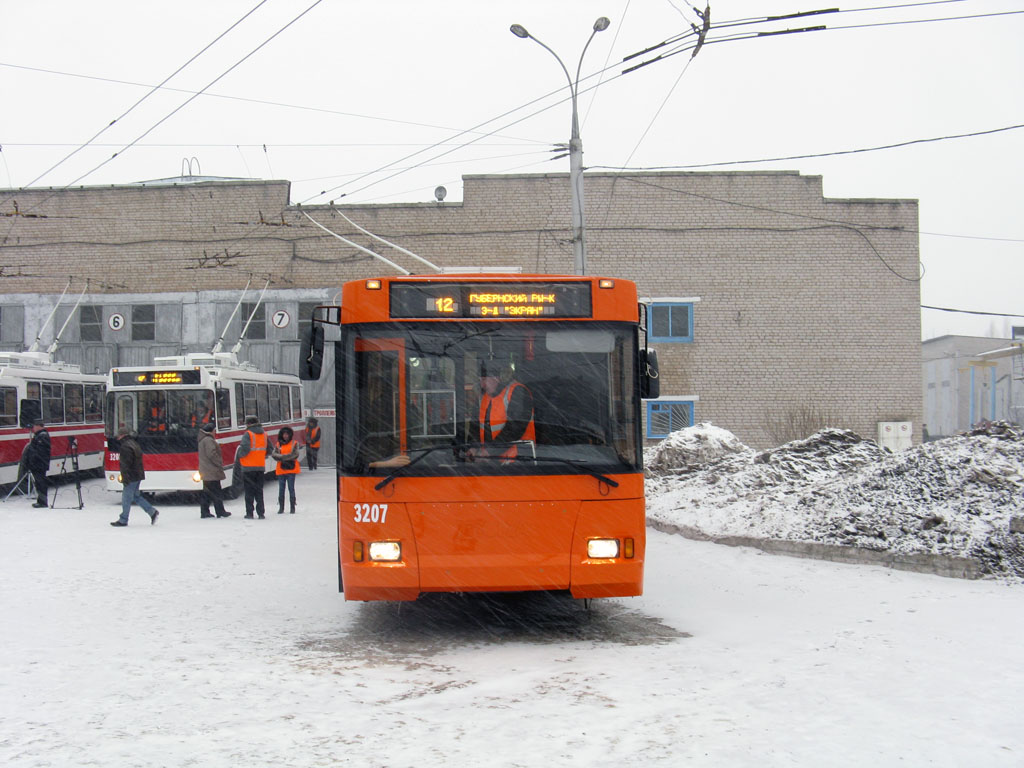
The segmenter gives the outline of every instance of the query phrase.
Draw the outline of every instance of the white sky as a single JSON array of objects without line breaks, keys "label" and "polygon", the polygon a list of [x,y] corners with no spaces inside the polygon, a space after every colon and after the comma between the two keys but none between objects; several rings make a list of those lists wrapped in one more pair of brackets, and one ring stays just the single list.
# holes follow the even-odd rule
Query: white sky
[{"label": "white sky", "polygon": [[761,554],[649,532],[643,597],[596,602],[589,621],[575,605],[553,610],[540,601],[486,603],[447,595],[404,606],[347,602],[337,592],[333,469],[298,476],[298,514],[243,521],[241,500],[228,502],[231,518],[200,520],[197,505],[164,503],[156,526],[136,506],[125,529],[108,527],[119,512],[118,495],[104,490],[102,479],[85,481],[80,511],[73,484],[61,487],[54,510],[31,509],[31,499],[15,496],[0,506],[0,726],[0,764],[15,768],[98,766],[273,766],[277,768],[487,765],[502,768],[604,765],[731,767],[1020,766],[1024,747],[1019,711],[1024,679],[1019,640],[1024,629],[1024,587],[989,581],[972,581]]},{"label": "white sky", "polygon": [[[429,201],[437,184],[448,187],[448,201],[461,199],[461,174],[568,171],[568,159],[550,160],[550,145],[568,140],[570,107],[547,95],[564,86],[566,78],[549,52],[508,32],[518,22],[557,52],[573,72],[596,16],[607,15],[613,24],[590,43],[582,71],[584,78],[623,57],[688,30],[697,15],[681,0],[546,0],[429,2],[324,0],[261,49],[237,63],[311,5],[315,0],[269,0],[167,84],[186,91],[209,90],[193,100],[181,90],[155,93],[52,173],[43,173],[114,120],[258,4],[258,0],[157,4],[111,0],[85,4],[68,0],[0,1],[0,187],[114,184],[181,175],[185,158],[195,158],[203,175],[290,179],[293,203]],[[688,67],[685,52],[622,77],[613,65],[596,91],[580,94],[585,166],[679,166],[841,151],[1004,128],[1024,123],[1024,14],[925,24],[899,24],[842,30],[837,27],[1023,10],[1019,0],[965,0],[728,28],[724,22],[831,7],[835,4],[777,0],[723,0],[712,5],[712,36],[826,24],[828,31],[707,45]],[[920,200],[922,304],[999,313],[1024,312],[1024,233],[1020,213],[1024,192],[1024,128],[987,135],[835,157],[725,166],[724,170],[783,169],[822,175],[827,197],[910,198]],[[947,333],[998,334],[1024,320],[927,311],[922,312],[924,337]],[[846,11],[883,4],[862,1],[842,6]]]}]

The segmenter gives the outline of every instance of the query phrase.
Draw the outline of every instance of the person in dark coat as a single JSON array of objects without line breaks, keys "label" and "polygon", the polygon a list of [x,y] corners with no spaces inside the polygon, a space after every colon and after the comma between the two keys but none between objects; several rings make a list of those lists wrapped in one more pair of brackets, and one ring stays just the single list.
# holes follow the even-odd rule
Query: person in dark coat
[{"label": "person in dark coat", "polygon": [[202,425],[198,439],[198,457],[199,471],[203,484],[203,488],[200,505],[201,518],[211,518],[215,516],[209,512],[212,504],[218,518],[225,518],[231,515],[226,511],[223,504],[221,481],[226,478],[220,447],[214,436],[215,427],[214,423],[208,421]]},{"label": "person in dark coat", "polygon": [[306,426],[306,449],[307,469],[314,471],[318,468],[318,456],[321,445],[322,431],[318,424],[318,420],[314,418],[308,418]]},{"label": "person in dark coat", "polygon": [[51,441],[42,419],[35,419],[32,428],[32,437],[25,451],[25,461],[26,467],[32,474],[37,493],[37,500],[32,507],[41,508],[48,508],[48,487],[47,474],[49,470],[51,458]]},{"label": "person in dark coat", "polygon": [[155,524],[160,512],[140,493],[140,484],[145,478],[142,449],[126,427],[121,427],[118,431],[121,481],[123,486],[122,495],[122,512],[118,520],[109,524],[115,527],[124,527],[128,525],[130,509],[133,502],[137,502],[150,517],[151,524]]}]

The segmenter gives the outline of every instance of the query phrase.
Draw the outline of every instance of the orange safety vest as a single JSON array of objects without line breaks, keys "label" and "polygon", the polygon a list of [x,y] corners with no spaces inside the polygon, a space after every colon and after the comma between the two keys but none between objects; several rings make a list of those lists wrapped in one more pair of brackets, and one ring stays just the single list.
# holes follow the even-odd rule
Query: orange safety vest
[{"label": "orange safety vest", "polygon": [[284,455],[293,454],[289,457],[294,463],[293,469],[285,469],[282,467],[283,461],[277,461],[277,465],[275,471],[276,475],[298,474],[301,470],[298,458],[298,453],[296,444],[294,440],[287,443],[279,443],[278,448],[278,452]]},{"label": "orange safety vest", "polygon": [[147,431],[151,433],[166,431],[166,423],[164,420],[164,416],[163,409],[157,406],[151,407],[151,416]]},{"label": "orange safety vest", "polygon": [[[480,441],[485,443],[485,422],[488,406],[490,406],[490,426],[494,441],[500,441],[500,435],[507,422],[507,410],[513,392],[516,387],[525,387],[518,382],[513,382],[493,397],[484,393],[481,399],[479,418]],[[535,424],[532,415],[523,434],[519,439],[524,440],[535,441]],[[514,446],[503,455],[510,456],[516,455]]]},{"label": "orange safety vest", "polygon": [[309,432],[307,436],[307,444],[314,449],[319,449],[321,441],[321,430],[318,426],[314,426]]},{"label": "orange safety vest", "polygon": [[250,451],[243,457],[239,459],[241,466],[248,468],[265,468],[266,458],[266,449],[267,441],[265,433],[255,433],[251,431],[247,431],[250,441]]}]

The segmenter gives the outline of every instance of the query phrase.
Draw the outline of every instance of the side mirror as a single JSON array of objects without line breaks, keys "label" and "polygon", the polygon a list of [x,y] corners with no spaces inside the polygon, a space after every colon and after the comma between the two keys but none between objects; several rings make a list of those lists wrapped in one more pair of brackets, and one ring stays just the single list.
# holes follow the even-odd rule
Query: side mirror
[{"label": "side mirror", "polygon": [[324,328],[315,321],[311,324],[309,334],[301,339],[299,367],[298,377],[304,381],[315,381],[320,379],[324,356]]},{"label": "side mirror", "polygon": [[27,429],[31,429],[35,420],[41,418],[41,409],[39,401],[26,399],[22,399],[20,405],[20,410],[19,423],[22,428]]},{"label": "side mirror", "polygon": [[654,399],[660,397],[660,386],[658,356],[655,349],[640,349],[639,354],[639,369],[638,374],[639,378],[640,396],[644,399]]}]

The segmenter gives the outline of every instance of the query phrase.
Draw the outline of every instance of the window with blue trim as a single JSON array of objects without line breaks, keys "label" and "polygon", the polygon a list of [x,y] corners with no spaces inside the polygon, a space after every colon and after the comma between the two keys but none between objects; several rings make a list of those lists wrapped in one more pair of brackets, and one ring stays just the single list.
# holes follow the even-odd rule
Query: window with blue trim
[{"label": "window with blue trim", "polygon": [[693,342],[693,303],[663,302],[653,302],[647,307],[648,333],[648,339],[652,342]]},{"label": "window with blue trim", "polygon": [[650,439],[665,438],[672,432],[692,426],[694,422],[694,401],[659,401],[647,401],[647,420],[646,437]]}]

